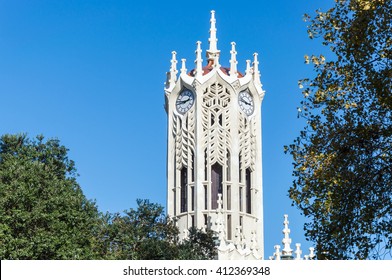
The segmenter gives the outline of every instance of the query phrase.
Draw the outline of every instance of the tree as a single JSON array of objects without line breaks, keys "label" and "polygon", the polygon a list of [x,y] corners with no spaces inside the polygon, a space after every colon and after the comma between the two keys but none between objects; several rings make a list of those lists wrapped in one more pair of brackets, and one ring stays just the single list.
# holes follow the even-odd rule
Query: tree
[{"label": "tree", "polygon": [[160,259],[174,259],[177,254],[177,246],[176,242],[178,230],[174,223],[164,215],[163,207],[158,204],[151,203],[147,200],[137,199],[138,208],[125,211],[123,216],[118,213],[111,214],[107,212],[106,217],[106,222],[102,223],[104,225],[100,235],[100,240],[104,242],[102,251],[103,253],[101,257],[105,259],[120,259],[137,260]]},{"label": "tree", "polygon": [[147,200],[137,199],[137,209],[132,209],[124,211],[124,215],[107,213],[103,218],[104,222],[99,235],[99,239],[101,243],[99,251],[101,259],[154,260],[193,259],[209,259],[214,258],[214,254],[211,250],[214,246],[211,232],[204,233],[199,230],[191,229],[189,239],[183,241],[179,241],[178,236],[178,229],[170,218],[165,215],[163,207],[158,204],[152,203]]},{"label": "tree", "polygon": [[285,148],[293,157],[295,181],[289,191],[290,197],[308,219],[305,228],[307,237],[316,244],[317,258],[322,259],[353,259],[382,258],[387,254],[391,254],[392,240],[392,96],[392,0],[336,0],[334,6],[326,12],[318,11],[313,18],[305,14],[306,20],[310,21],[308,32],[310,38],[319,38],[325,46],[329,47],[329,60],[324,55],[305,57],[305,63],[312,63],[316,74],[315,78],[302,80],[298,83],[303,90],[304,99],[301,103],[300,114],[307,122],[306,126],[291,146]]},{"label": "tree", "polygon": [[77,175],[74,161],[68,159],[67,150],[57,139],[51,139],[45,142],[43,135],[31,140],[25,135],[5,135],[0,138],[0,259],[39,259],[43,260],[60,259],[128,259],[132,260],[173,259],[207,259],[214,258],[214,245],[211,231],[190,230],[190,240],[178,241],[178,227],[164,214],[163,207],[145,200],[137,200],[138,208],[125,211],[125,215],[107,213],[103,214],[99,212],[94,202],[87,200],[76,180]]},{"label": "tree", "polygon": [[74,162],[68,159],[67,152],[69,151],[54,138],[45,142],[42,135],[33,140],[28,139],[26,135],[5,135],[0,138],[0,259],[90,259],[95,257],[94,248],[94,231],[97,227],[98,213],[95,203],[86,199],[76,181],[76,171]]},{"label": "tree", "polygon": [[208,228],[205,232],[203,230],[193,227],[189,228],[189,234],[188,238],[182,241],[179,246],[179,254],[178,259],[187,260],[211,260],[216,258],[217,252],[214,240],[214,232]]}]

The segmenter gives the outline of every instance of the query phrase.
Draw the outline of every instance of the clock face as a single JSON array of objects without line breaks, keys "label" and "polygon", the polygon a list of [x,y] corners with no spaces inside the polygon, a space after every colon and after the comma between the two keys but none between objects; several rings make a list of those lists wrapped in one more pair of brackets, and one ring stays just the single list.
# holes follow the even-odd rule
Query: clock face
[{"label": "clock face", "polygon": [[176,101],[176,107],[178,112],[182,114],[186,113],[192,106],[194,103],[194,96],[193,92],[187,89],[184,89],[179,95]]},{"label": "clock face", "polygon": [[247,91],[243,91],[239,93],[238,98],[239,105],[242,111],[248,116],[250,116],[254,111],[254,103],[253,98],[249,92]]}]

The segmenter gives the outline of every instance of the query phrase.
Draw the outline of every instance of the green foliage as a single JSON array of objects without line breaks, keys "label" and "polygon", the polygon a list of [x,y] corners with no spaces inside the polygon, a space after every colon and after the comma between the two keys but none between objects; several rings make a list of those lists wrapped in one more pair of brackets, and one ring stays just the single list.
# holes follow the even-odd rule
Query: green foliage
[{"label": "green foliage", "polygon": [[310,23],[308,30],[309,37],[322,39],[322,45],[328,46],[332,54],[330,60],[322,55],[305,56],[305,63],[312,63],[316,74],[315,78],[302,80],[298,83],[303,90],[304,99],[301,104],[301,116],[306,119],[307,125],[298,138],[286,150],[293,156],[295,181],[289,192],[290,197],[310,221],[305,226],[307,237],[316,243],[318,259],[354,259],[381,258],[391,253],[392,241],[392,117],[391,113],[392,105],[392,0],[353,0],[349,1],[337,0],[332,8],[325,12],[317,11],[316,17],[304,16]]},{"label": "green foliage", "polygon": [[0,259],[39,259],[43,260],[62,259],[123,259],[136,260],[173,259],[214,259],[215,250],[211,232],[204,233],[193,228],[190,232],[190,239],[179,242],[178,237],[178,228],[164,213],[163,207],[145,200],[137,200],[138,208],[125,211],[124,215],[107,213],[99,213],[94,202],[87,200],[76,180],[76,171],[74,162],[68,159],[67,149],[56,140],[51,139],[45,142],[42,135],[33,140],[28,139],[25,135],[5,135],[0,138]]},{"label": "green foliage", "polygon": [[164,216],[163,207],[157,204],[151,203],[147,200],[141,200],[137,200],[138,207],[136,210],[132,209],[124,212],[124,216],[118,213],[112,214],[106,214],[104,223],[100,233],[100,239],[103,243],[101,245],[101,258],[108,259],[127,259],[131,260],[164,259],[174,259],[177,253],[176,241],[178,230],[171,220]]},{"label": "green foliage", "polygon": [[217,254],[216,247],[214,241],[214,232],[208,228],[205,232],[199,229],[193,227],[189,229],[189,234],[188,238],[182,241],[179,246],[179,252],[178,259],[187,260],[211,260],[216,258]]},{"label": "green foliage", "polygon": [[0,259],[85,259],[94,258],[93,245],[93,235],[97,220],[98,212],[94,203],[86,199],[75,179],[76,173],[74,162],[67,158],[67,149],[56,140],[50,140],[44,142],[44,136],[39,136],[34,140],[30,140],[24,135],[3,135],[0,140]]},{"label": "green foliage", "polygon": [[203,233],[199,230],[191,229],[189,239],[182,242],[178,242],[178,228],[174,225],[173,221],[164,214],[163,207],[157,204],[151,203],[147,200],[141,200],[137,200],[138,208],[125,211],[123,216],[118,213],[112,214],[107,213],[103,218],[102,228],[99,234],[100,246],[99,245],[100,258],[105,259],[153,260],[192,259],[211,259],[215,257],[212,236],[212,232]]}]

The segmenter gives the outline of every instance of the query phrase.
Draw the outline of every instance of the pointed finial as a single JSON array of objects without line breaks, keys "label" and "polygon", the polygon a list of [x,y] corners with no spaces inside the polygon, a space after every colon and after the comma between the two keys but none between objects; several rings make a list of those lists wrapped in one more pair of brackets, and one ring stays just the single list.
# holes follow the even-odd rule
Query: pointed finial
[{"label": "pointed finial", "polygon": [[186,59],[181,59],[182,63],[182,66],[180,72],[181,70],[181,74],[186,74],[187,70],[185,65],[186,63]]},{"label": "pointed finial", "polygon": [[246,245],[246,238],[242,230],[242,227],[241,230],[241,244],[240,242],[242,249],[245,249]]},{"label": "pointed finial", "polygon": [[213,60],[214,62],[214,66],[218,66],[219,64],[218,58],[219,56],[220,51],[217,48],[217,42],[218,40],[216,34],[216,30],[217,32],[216,26],[215,11],[213,10],[212,9],[211,14],[210,25],[211,23],[210,31],[209,44],[209,48],[207,51],[207,59],[209,60]]},{"label": "pointed finial", "polygon": [[226,235],[224,221],[224,214],[222,206],[222,194],[218,194],[218,198],[217,203],[218,201],[218,207],[216,210],[216,218],[215,222],[216,228],[215,230],[218,234],[218,238],[220,242],[221,245],[225,244]]},{"label": "pointed finial", "polygon": [[184,237],[184,239],[188,239],[189,235],[189,233],[188,229],[184,229],[183,231]]},{"label": "pointed finial", "polygon": [[311,247],[309,249],[310,252],[309,257],[311,260],[315,258],[316,256],[314,253],[314,249],[315,248]]},{"label": "pointed finial", "polygon": [[261,85],[260,77],[260,73],[258,65],[259,65],[258,57],[258,53],[254,53],[253,71],[253,78],[254,82],[260,85]]},{"label": "pointed finial", "polygon": [[197,48],[195,52],[196,54],[196,58],[195,62],[196,66],[196,71],[195,76],[198,77],[202,76],[203,72],[202,67],[202,63],[203,61],[201,57],[201,51],[202,53],[201,46],[201,42],[199,41],[197,41]]},{"label": "pointed finial", "polygon": [[280,260],[281,258],[280,246],[279,245],[275,245],[274,248],[275,248],[275,252],[274,254],[275,260]]},{"label": "pointed finial", "polygon": [[236,238],[234,243],[237,248],[239,248],[240,245],[241,247],[241,240],[242,242],[241,233],[241,228],[242,227],[238,226],[236,228],[235,236]]},{"label": "pointed finial", "polygon": [[215,222],[217,226],[216,231],[218,234],[218,240],[219,240],[221,244],[223,244],[226,238],[225,227],[223,220],[221,217],[218,217]]},{"label": "pointed finial", "polygon": [[245,70],[246,75],[251,74],[251,65],[250,67],[251,61],[250,60],[246,60],[246,72]]},{"label": "pointed finial", "polygon": [[253,250],[257,249],[257,244],[258,246],[256,236],[256,231],[252,231],[251,234],[251,245],[250,249]]},{"label": "pointed finial", "polygon": [[220,193],[218,193],[218,198],[217,202],[218,206],[218,210],[223,209],[223,207],[222,194]]},{"label": "pointed finial", "polygon": [[301,260],[301,256],[302,252],[300,248],[301,246],[301,244],[300,243],[296,243],[296,249],[295,253],[296,255],[295,259],[297,260]]},{"label": "pointed finial", "polygon": [[237,77],[237,63],[238,63],[236,59],[236,55],[237,53],[235,47],[236,43],[234,42],[231,43],[232,47],[232,48],[230,52],[231,53],[230,68],[230,76],[233,77]]},{"label": "pointed finial", "polygon": [[172,51],[172,59],[170,60],[171,64],[170,70],[171,71],[167,72],[167,80],[165,84],[165,87],[168,89],[173,88],[177,80],[177,72],[178,74],[177,67],[176,52],[174,51]]},{"label": "pointed finial", "polygon": [[284,215],[284,226],[285,226],[283,230],[284,236],[282,243],[284,246],[284,248],[282,250],[282,254],[285,256],[292,256],[292,251],[294,251],[290,248],[291,242],[291,240],[289,236],[290,232],[290,230],[288,227],[289,223],[288,218],[288,214]]},{"label": "pointed finial", "polygon": [[172,58],[170,62],[171,62],[171,66],[170,70],[172,77],[173,82],[176,82],[177,78],[177,76],[176,76],[178,72],[177,70],[177,66],[176,53],[175,51],[172,51]]}]

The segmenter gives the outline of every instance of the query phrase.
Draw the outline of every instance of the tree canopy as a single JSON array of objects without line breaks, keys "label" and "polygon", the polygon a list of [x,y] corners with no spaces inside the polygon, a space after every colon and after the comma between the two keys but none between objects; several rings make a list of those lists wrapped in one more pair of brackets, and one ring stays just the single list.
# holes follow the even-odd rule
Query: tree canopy
[{"label": "tree canopy", "polygon": [[68,150],[56,139],[44,140],[44,136],[39,136],[32,140],[23,135],[5,135],[0,138],[0,259],[39,259],[43,260],[64,259],[121,259],[140,260],[163,259],[213,259],[216,253],[212,231],[190,230],[189,239],[179,240],[178,229],[172,220],[165,215],[163,207],[147,200],[137,200],[138,209],[129,209],[122,215],[118,213],[100,213],[95,203],[85,197],[76,179],[77,175],[74,162],[68,158]]},{"label": "tree canopy", "polygon": [[98,216],[98,212],[94,203],[86,199],[76,181],[76,171],[74,162],[67,157],[67,149],[54,139],[45,142],[43,136],[39,136],[34,140],[30,140],[24,135],[3,135],[0,140],[0,259],[89,259],[94,258],[93,246],[94,232]]},{"label": "tree canopy", "polygon": [[182,259],[186,260],[197,259],[214,259],[216,253],[212,231],[204,232],[198,229],[190,228],[189,238],[184,240],[179,240],[178,235],[178,229],[175,225],[172,219],[165,215],[163,207],[158,204],[149,202],[149,200],[137,199],[138,208],[124,211],[124,215],[107,213],[104,217],[104,222],[99,235],[99,240],[101,240],[100,253],[100,258],[109,259],[152,260],[167,260]]},{"label": "tree canopy", "polygon": [[308,123],[294,143],[285,148],[293,157],[295,181],[289,192],[290,197],[308,219],[305,228],[307,237],[316,244],[317,255],[319,259],[357,259],[382,258],[391,253],[392,241],[392,104],[392,0],[336,0],[332,8],[324,12],[319,10],[314,17],[305,14],[305,19],[309,22],[308,33],[310,38],[317,38],[328,48],[325,55],[317,55],[305,56],[305,62],[312,64],[316,74],[314,78],[300,80],[299,85],[303,90],[304,98],[299,109],[300,114]]}]

